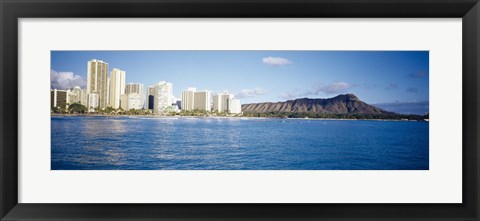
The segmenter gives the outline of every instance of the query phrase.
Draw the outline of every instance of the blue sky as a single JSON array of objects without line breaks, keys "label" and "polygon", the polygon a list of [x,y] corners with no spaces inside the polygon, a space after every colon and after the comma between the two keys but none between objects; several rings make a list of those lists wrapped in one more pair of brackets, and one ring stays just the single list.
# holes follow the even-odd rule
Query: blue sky
[{"label": "blue sky", "polygon": [[109,63],[109,69],[118,68],[126,71],[126,83],[142,83],[146,87],[163,80],[173,83],[174,96],[180,97],[181,91],[189,87],[216,92],[228,91],[240,99],[241,103],[274,102],[306,97],[311,98],[327,98],[346,93],[353,93],[366,102],[393,111],[422,114],[428,110],[429,92],[429,51],[423,51],[51,51],[51,76],[52,88],[62,89],[75,86],[86,86],[87,62],[92,59],[98,59]]}]

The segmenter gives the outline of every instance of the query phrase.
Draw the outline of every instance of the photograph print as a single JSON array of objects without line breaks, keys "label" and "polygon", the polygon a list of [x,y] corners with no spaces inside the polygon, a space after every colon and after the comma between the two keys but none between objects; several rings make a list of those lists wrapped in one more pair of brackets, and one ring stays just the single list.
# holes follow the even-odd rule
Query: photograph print
[{"label": "photograph print", "polygon": [[50,86],[51,170],[429,170],[429,51],[421,51],[228,51],[183,51],[51,51]]}]

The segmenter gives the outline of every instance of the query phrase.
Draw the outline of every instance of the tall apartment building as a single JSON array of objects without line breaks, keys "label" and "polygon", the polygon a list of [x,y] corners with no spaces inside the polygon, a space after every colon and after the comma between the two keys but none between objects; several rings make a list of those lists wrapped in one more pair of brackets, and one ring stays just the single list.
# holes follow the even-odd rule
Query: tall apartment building
[{"label": "tall apartment building", "polygon": [[169,92],[168,95],[168,105],[171,106],[174,102],[173,87],[172,83],[168,83],[168,81],[166,84],[168,92]]},{"label": "tall apartment building", "polygon": [[212,111],[222,112],[221,111],[221,104],[220,95],[218,94],[214,94],[213,97],[213,104]]},{"label": "tall apartment building", "polygon": [[233,114],[238,114],[242,113],[240,100],[239,100],[235,98],[230,98],[228,104],[228,113]]},{"label": "tall apartment building", "polygon": [[51,90],[51,108],[58,107],[67,106],[68,103],[69,105],[69,94],[68,90],[60,90],[55,89]]},{"label": "tall apartment building", "polygon": [[140,83],[127,83],[125,87],[125,94],[141,94],[141,96],[144,92],[144,85]]},{"label": "tall apartment building", "polygon": [[209,91],[197,91],[199,92],[194,92],[194,105],[193,109],[196,110],[200,110],[211,111],[211,96]]},{"label": "tall apartment building", "polygon": [[121,95],[125,93],[125,75],[126,75],[125,71],[121,70],[117,68],[115,68],[111,71],[110,76],[110,81],[109,100],[109,104],[108,106],[115,108],[120,108]]},{"label": "tall apartment building", "polygon": [[82,89],[78,86],[75,86],[73,89],[69,90],[68,96],[69,104],[77,103],[87,106],[87,96],[86,89]]},{"label": "tall apartment building", "polygon": [[87,66],[87,94],[96,93],[98,100],[98,104],[100,108],[105,108],[108,102],[107,97],[108,63],[100,60],[93,59],[93,60],[88,61]]},{"label": "tall apartment building", "polygon": [[125,94],[121,95],[121,107],[122,109],[127,111],[131,109],[135,109],[138,110],[143,109],[143,96],[140,94],[135,93],[131,93],[129,94]]},{"label": "tall apartment building", "polygon": [[182,91],[181,105],[181,109],[186,111],[190,111],[194,110],[194,100],[195,96],[194,95],[196,91],[196,88],[189,88],[186,90]]},{"label": "tall apartment building", "polygon": [[99,98],[97,93],[90,93],[88,94],[87,95],[87,106],[88,112],[95,112],[95,108],[99,107]]},{"label": "tall apartment building", "polygon": [[149,86],[147,89],[146,104],[147,102],[146,108],[150,110],[153,110],[154,108],[154,98],[155,90],[155,86]]},{"label": "tall apartment building", "polygon": [[173,85],[168,82],[162,81],[155,85],[154,98],[153,113],[159,115],[157,114],[162,114],[165,110],[171,106],[172,106],[173,90]]},{"label": "tall apartment building", "polygon": [[[127,83],[125,89],[125,94],[129,95],[132,94],[136,94],[140,95],[141,102],[141,106],[143,106],[139,109],[143,109],[144,107],[144,101],[145,103],[144,94],[144,85],[140,83]],[[134,108],[137,109],[139,108]]]},{"label": "tall apartment building", "polygon": [[107,104],[105,105],[110,106],[110,79],[108,76],[107,81],[107,98],[106,96]]},{"label": "tall apartment building", "polygon": [[222,112],[228,112],[228,110],[229,100],[233,98],[233,95],[232,95],[227,92],[222,92],[224,93],[217,94],[213,96],[213,111]]},{"label": "tall apartment building", "polygon": [[177,109],[180,110],[181,110],[181,99],[177,99],[175,103],[177,105]]}]

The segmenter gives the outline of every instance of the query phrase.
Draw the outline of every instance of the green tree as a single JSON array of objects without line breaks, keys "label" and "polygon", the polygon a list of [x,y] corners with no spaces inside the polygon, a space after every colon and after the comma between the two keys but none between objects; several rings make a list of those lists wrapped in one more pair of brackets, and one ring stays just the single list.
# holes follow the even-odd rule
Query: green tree
[{"label": "green tree", "polygon": [[74,103],[68,107],[68,113],[75,113],[79,114],[78,113],[82,114],[87,112],[87,108],[83,105],[78,103]]}]

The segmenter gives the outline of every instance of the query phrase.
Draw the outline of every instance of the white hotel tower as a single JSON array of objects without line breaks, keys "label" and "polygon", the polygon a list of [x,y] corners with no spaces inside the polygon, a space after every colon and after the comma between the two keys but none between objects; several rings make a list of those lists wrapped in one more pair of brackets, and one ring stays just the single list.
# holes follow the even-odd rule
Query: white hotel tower
[{"label": "white hotel tower", "polygon": [[173,87],[172,83],[171,83],[163,81],[160,82],[154,86],[154,102],[153,113],[158,115],[161,114],[168,108],[172,105],[173,95]]},{"label": "white hotel tower", "polygon": [[211,96],[209,91],[205,90],[206,91],[199,91],[194,93],[194,106],[193,108],[198,110],[211,111]]},{"label": "white hotel tower", "polygon": [[239,100],[235,98],[230,98],[228,104],[229,102],[228,109],[228,113],[233,114],[238,114],[242,113],[240,100]]},{"label": "white hotel tower", "polygon": [[222,92],[224,93],[217,94],[213,96],[213,111],[230,113],[231,114],[237,114],[241,113],[241,107],[240,100],[237,99],[232,95],[227,92]]},{"label": "white hotel tower", "polygon": [[111,72],[110,76],[110,80],[109,101],[109,106],[110,106],[114,108],[119,108],[120,106],[121,97],[125,92],[125,75],[126,75],[125,71],[119,70],[121,69],[114,68]]},{"label": "white hotel tower", "polygon": [[121,107],[122,109],[127,111],[131,109],[134,109],[139,110],[144,108],[144,104],[143,93],[144,92],[143,88],[143,84],[137,83],[128,83],[125,88],[125,94],[121,95]]},{"label": "white hotel tower", "polygon": [[196,88],[193,88],[191,87],[184,91],[182,91],[181,105],[181,109],[185,111],[190,111],[194,110],[194,103]]},{"label": "white hotel tower", "polygon": [[213,110],[219,112],[228,112],[229,110],[229,100],[233,98],[233,95],[232,95],[227,92],[224,92],[213,96]]},{"label": "white hotel tower", "polygon": [[142,94],[142,96],[144,91],[143,86],[144,88],[143,84],[139,83],[127,83],[125,89],[125,94],[132,94],[136,93],[137,94]]},{"label": "white hotel tower", "polygon": [[[88,61],[87,68],[87,92],[86,90],[87,95],[91,93],[97,94],[97,98],[96,104],[101,108],[105,108],[108,102],[107,97],[107,90],[108,68],[108,63],[100,60],[93,59],[93,60]],[[93,96],[90,98],[93,99]]]}]

